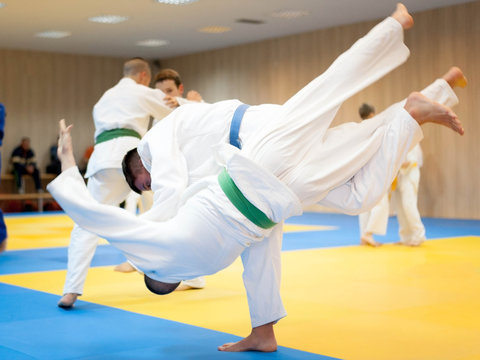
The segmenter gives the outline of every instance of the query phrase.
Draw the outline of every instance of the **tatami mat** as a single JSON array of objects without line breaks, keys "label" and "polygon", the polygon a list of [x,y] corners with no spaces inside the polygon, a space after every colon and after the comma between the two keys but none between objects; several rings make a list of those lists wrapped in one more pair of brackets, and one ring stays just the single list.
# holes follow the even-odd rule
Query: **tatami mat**
[{"label": "tatami mat", "polygon": [[[84,294],[73,310],[66,311],[56,307],[65,277],[66,246],[71,225],[64,215],[24,217],[28,227],[47,228],[45,248],[41,247],[43,237],[41,231],[29,241],[35,242],[33,249],[10,250],[0,257],[0,359],[264,359],[363,359],[367,360],[446,359],[471,360],[480,357],[480,221],[425,219],[429,241],[419,248],[408,248],[389,244],[373,249],[358,246],[358,224],[356,218],[335,214],[310,213],[294,219],[286,229],[282,258],[283,266],[282,294],[289,315],[275,326],[279,348],[275,354],[252,353],[226,354],[216,351],[216,346],[248,335],[250,328],[247,304],[241,278],[242,267],[240,260],[218,274],[208,277],[206,289],[179,292],[163,297],[152,295],[145,288],[140,275],[115,273],[112,266],[122,259],[121,254],[107,245],[99,247],[97,265],[89,271]],[[9,248],[17,247],[14,220],[20,224],[21,217],[7,218],[10,235]],[[30,254],[25,263],[41,263],[40,270],[22,271],[22,254]],[[388,233],[381,241],[396,242],[396,222],[391,218]],[[52,244],[51,234],[65,245]],[[19,230],[21,242],[25,242],[25,230]],[[431,240],[430,233],[444,235]]]}]

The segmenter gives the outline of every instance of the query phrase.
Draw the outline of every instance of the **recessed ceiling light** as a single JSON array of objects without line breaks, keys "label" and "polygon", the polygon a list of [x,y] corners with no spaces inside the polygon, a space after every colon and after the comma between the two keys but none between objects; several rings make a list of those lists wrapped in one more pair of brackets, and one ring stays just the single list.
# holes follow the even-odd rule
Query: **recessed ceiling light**
[{"label": "recessed ceiling light", "polygon": [[156,2],[165,4],[176,5],[184,5],[192,3],[197,1],[199,0],[155,0]]},{"label": "recessed ceiling light", "polygon": [[209,26],[205,27],[197,29],[198,32],[211,33],[222,33],[227,32],[232,30],[232,28],[224,26]]},{"label": "recessed ceiling light", "polygon": [[145,40],[139,41],[136,43],[137,46],[154,47],[164,46],[169,44],[169,41],[165,40],[155,39],[149,39]]},{"label": "recessed ceiling light", "polygon": [[300,17],[309,15],[309,12],[304,10],[284,10],[282,11],[278,11],[271,14],[270,16],[278,18],[289,19],[299,18]]},{"label": "recessed ceiling light", "polygon": [[35,34],[35,37],[48,38],[54,39],[58,39],[70,36],[72,34],[71,33],[66,31],[48,30],[50,31],[39,32]]},{"label": "recessed ceiling light", "polygon": [[92,17],[88,18],[89,21],[94,22],[106,24],[115,24],[123,22],[129,19],[125,16],[111,15],[102,15],[100,16]]}]

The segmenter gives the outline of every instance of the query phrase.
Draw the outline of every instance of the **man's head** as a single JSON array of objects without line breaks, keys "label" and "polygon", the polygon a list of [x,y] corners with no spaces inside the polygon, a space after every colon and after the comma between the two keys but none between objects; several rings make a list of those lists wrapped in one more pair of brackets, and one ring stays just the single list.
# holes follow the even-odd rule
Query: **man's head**
[{"label": "man's head", "polygon": [[146,85],[144,86],[149,86],[151,81],[151,72],[150,67],[148,63],[144,58],[136,57],[128,60],[124,63],[123,73],[124,77],[128,77],[134,80],[139,84]]},{"label": "man's head", "polygon": [[179,286],[180,282],[176,283],[165,283],[160,281],[154,280],[145,275],[144,274],[144,279],[146,287],[153,293],[157,294],[158,295],[164,295],[168,294],[172,292]]},{"label": "man's head", "polygon": [[371,118],[375,115],[375,108],[372,106],[366,103],[364,103],[360,106],[359,110],[359,114],[362,119],[363,120]]},{"label": "man's head", "polygon": [[25,150],[29,150],[30,148],[30,138],[26,137],[23,137],[21,140],[21,147]]},{"label": "man's head", "polygon": [[155,88],[159,89],[167,95],[175,97],[183,97],[184,88],[183,84],[179,75],[175,70],[171,69],[163,69],[156,74],[154,78],[154,82]]},{"label": "man's head", "polygon": [[151,190],[151,179],[150,174],[145,168],[138,153],[136,147],[127,152],[123,159],[122,164],[122,169],[126,180],[131,189],[139,194],[143,191]]}]

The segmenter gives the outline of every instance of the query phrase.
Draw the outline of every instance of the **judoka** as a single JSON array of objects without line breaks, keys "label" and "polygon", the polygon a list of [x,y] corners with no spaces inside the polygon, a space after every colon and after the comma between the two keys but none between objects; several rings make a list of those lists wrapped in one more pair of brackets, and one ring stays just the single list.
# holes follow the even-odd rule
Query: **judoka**
[{"label": "judoka", "polygon": [[[217,147],[217,159],[226,166],[218,177],[213,177],[196,182],[182,194],[177,215],[162,223],[134,216],[121,209],[97,203],[88,193],[75,165],[70,136],[71,127],[66,128],[62,120],[59,150],[63,173],[49,185],[49,190],[73,220],[86,229],[107,239],[124,253],[127,258],[145,273],[147,287],[158,294],[173,291],[181,280],[214,273],[229,265],[245,251],[250,250],[249,257],[256,259],[253,263],[263,265],[249,272],[257,277],[246,279],[254,285],[266,272],[273,271],[277,245],[264,240],[276,225],[290,216],[301,214],[303,206],[323,201],[329,204],[339,204],[352,213],[358,213],[374,205],[387,189],[409,150],[422,138],[421,125],[427,122],[440,123],[463,135],[461,123],[450,109],[417,93],[412,93],[404,104],[396,104],[370,121],[359,124],[347,124],[328,130],[336,112],[343,101],[382,76],[406,59],[408,51],[402,41],[402,27],[411,27],[413,20],[400,4],[393,15],[376,27],[342,56],[322,75],[284,104],[274,118],[266,118],[264,127],[243,143],[242,150],[226,145]],[[275,299],[263,298],[263,307],[251,310],[260,320],[253,324],[252,334],[237,343],[223,345],[218,349],[228,351],[274,351],[277,347],[272,324],[285,315],[282,304]],[[317,86],[321,81],[328,81],[328,87],[319,92]],[[255,297],[259,298],[263,289],[257,287]]]}]

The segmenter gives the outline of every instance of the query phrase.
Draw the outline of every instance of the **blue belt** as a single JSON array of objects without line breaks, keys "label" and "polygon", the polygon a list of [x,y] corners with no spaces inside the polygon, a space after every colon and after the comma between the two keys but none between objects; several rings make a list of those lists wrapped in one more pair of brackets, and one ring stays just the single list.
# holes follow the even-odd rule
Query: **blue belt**
[{"label": "blue belt", "polygon": [[231,123],[230,130],[230,134],[229,143],[234,146],[240,149],[242,148],[241,143],[239,137],[239,133],[242,120],[243,117],[245,112],[250,106],[251,105],[246,104],[242,104],[237,107],[237,108],[234,113]]}]

